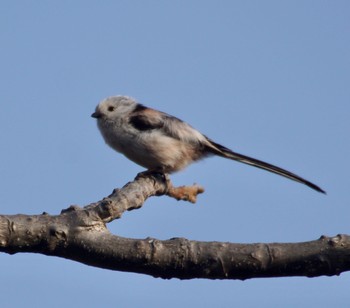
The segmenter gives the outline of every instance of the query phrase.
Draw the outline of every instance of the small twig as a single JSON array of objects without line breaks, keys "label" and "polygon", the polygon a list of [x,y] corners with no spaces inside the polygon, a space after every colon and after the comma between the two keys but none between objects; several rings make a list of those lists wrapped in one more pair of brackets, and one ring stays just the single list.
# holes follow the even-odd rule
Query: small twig
[{"label": "small twig", "polygon": [[165,174],[156,172],[149,171],[145,171],[138,174],[136,178],[147,178],[151,176],[156,179],[162,179],[166,186],[166,190],[157,194],[159,196],[164,195],[164,194],[177,200],[188,201],[194,204],[197,200],[197,195],[204,192],[204,188],[200,185],[194,184],[190,186],[184,186],[174,187],[170,179],[169,174]]},{"label": "small twig", "polygon": [[197,195],[202,193],[204,192],[204,188],[196,184],[194,184],[191,186],[183,186],[175,187],[170,183],[171,186],[168,186],[168,190],[166,194],[170,197],[174,198],[177,200],[188,201],[192,203],[195,203],[197,199]]}]

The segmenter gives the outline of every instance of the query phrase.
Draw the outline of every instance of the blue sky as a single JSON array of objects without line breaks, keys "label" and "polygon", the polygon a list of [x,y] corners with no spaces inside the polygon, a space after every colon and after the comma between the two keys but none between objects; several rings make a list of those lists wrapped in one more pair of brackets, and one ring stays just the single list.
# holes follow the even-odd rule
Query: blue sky
[{"label": "blue sky", "polygon": [[[1,144],[0,181],[0,205],[2,214],[37,214],[44,211],[55,214],[72,204],[84,205],[100,199],[132,179],[142,169],[105,145],[90,114],[101,99],[118,93],[133,96],[145,105],[170,113],[188,122],[214,140],[236,151],[280,166],[296,173],[321,186],[328,194],[324,196],[302,185],[251,167],[220,158],[212,158],[196,164],[171,177],[177,185],[199,183],[207,189],[194,206],[165,197],[149,199],[142,209],[126,213],[121,219],[108,225],[110,230],[121,236],[137,238],[154,237],[160,239],[183,237],[194,240],[242,242],[292,242],[314,240],[323,235],[349,234],[350,206],[349,202],[350,62],[350,5],[348,1],[62,1],[2,1],[0,5],[0,136]],[[263,279],[245,281],[163,280],[137,274],[108,271],[57,258],[31,254],[1,255],[0,260],[3,282],[0,294],[4,307],[34,306],[39,307],[100,306],[205,307],[274,307],[278,306],[345,307],[349,301],[349,272],[338,277]]]}]

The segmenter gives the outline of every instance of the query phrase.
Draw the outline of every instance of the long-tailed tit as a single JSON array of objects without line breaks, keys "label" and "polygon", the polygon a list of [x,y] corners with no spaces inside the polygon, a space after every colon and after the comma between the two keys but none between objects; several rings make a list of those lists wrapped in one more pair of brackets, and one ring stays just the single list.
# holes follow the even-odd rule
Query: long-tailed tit
[{"label": "long-tailed tit", "polygon": [[286,170],[262,161],[234,152],[227,148],[213,141],[186,123],[179,119],[170,115],[144,106],[140,104],[135,100],[126,96],[112,96],[100,102],[95,111],[91,116],[97,119],[97,123],[100,131],[106,143],[116,151],[121,153],[134,162],[146,168],[150,171],[154,171],[164,173],[172,173],[180,170],[192,163],[209,156],[216,155],[241,162],[256,167],[275,173],[295,181],[302,183],[319,192],[326,193],[320,187]]}]

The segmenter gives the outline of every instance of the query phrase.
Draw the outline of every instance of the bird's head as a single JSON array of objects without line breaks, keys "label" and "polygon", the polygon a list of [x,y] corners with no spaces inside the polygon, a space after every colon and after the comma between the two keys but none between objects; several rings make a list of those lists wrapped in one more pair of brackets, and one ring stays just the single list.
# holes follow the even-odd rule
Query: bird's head
[{"label": "bird's head", "polygon": [[125,96],[113,96],[105,99],[100,102],[96,107],[95,112],[90,116],[98,120],[102,120],[111,121],[126,117],[134,110],[138,103],[132,98]]}]

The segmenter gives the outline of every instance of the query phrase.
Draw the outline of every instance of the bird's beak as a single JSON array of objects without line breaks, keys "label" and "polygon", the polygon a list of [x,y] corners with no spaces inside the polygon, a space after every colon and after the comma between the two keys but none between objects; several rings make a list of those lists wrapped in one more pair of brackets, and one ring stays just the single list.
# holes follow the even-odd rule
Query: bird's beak
[{"label": "bird's beak", "polygon": [[99,111],[97,111],[93,113],[92,112],[91,117],[96,118],[96,119],[101,118],[102,115],[101,114]]}]

